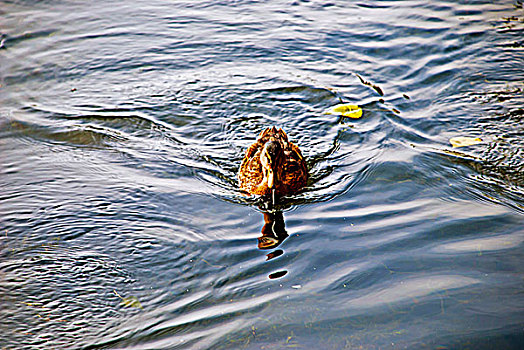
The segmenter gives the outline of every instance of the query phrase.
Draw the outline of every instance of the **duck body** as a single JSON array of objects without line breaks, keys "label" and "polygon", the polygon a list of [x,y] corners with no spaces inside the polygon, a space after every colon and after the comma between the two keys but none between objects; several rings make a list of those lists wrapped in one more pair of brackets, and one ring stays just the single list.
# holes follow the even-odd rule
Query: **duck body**
[{"label": "duck body", "polygon": [[295,193],[306,185],[308,177],[306,164],[300,150],[296,145],[289,141],[285,132],[281,129],[274,126],[262,131],[259,135],[257,141],[247,149],[238,173],[239,187],[250,194],[263,196],[272,194],[273,190],[275,195],[281,196]]}]

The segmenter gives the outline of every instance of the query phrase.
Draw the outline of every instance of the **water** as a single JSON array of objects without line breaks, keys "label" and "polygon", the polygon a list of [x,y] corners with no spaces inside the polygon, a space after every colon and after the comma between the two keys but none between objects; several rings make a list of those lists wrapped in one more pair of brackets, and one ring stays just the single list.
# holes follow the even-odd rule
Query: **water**
[{"label": "water", "polygon": [[[360,2],[286,1],[37,1],[1,1],[0,14],[0,188],[0,348],[5,349],[345,349],[413,349],[430,348],[521,349],[524,344],[524,107],[524,12],[521,1],[374,1]],[[302,193],[282,200],[279,212],[263,215],[265,203],[243,195],[236,186],[236,173],[244,151],[263,127],[280,125],[301,148],[308,161],[312,181]],[[357,121],[323,113],[340,102],[359,104],[365,113]],[[452,149],[448,139],[457,136],[481,137],[482,144]],[[279,247],[259,249],[273,226],[278,233]],[[380,88],[364,85],[356,74]]]}]

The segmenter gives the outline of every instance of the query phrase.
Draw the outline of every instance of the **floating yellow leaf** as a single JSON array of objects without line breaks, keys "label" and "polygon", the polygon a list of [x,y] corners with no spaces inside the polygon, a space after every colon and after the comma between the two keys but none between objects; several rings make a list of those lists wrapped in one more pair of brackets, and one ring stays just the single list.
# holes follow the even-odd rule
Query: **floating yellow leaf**
[{"label": "floating yellow leaf", "polygon": [[121,300],[120,306],[121,305],[128,307],[134,307],[142,309],[143,308],[140,302],[137,297],[133,296],[127,297],[123,297],[118,293],[114,289],[114,294],[120,298]]},{"label": "floating yellow leaf", "polygon": [[131,297],[127,297],[123,298],[120,304],[127,307],[133,307],[142,309],[143,308],[140,302],[137,297],[133,296],[129,296]]},{"label": "floating yellow leaf", "polygon": [[357,119],[361,117],[363,112],[362,113],[362,109],[358,106],[356,105],[344,104],[340,104],[334,106],[326,112],[326,114],[335,115],[339,115],[350,118]]},{"label": "floating yellow leaf", "polygon": [[478,138],[470,137],[454,137],[449,140],[449,141],[453,147],[462,147],[474,145],[479,143],[482,142],[482,139],[477,137]]}]

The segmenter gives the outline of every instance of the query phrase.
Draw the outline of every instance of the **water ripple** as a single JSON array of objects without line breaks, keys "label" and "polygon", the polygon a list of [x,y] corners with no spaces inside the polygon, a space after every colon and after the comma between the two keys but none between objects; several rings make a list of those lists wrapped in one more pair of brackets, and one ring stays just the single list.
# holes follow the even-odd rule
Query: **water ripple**
[{"label": "water ripple", "polygon": [[[522,215],[524,206],[522,122],[522,5],[520,1],[429,2],[425,1],[376,1],[357,3],[273,0],[269,1],[89,2],[24,1],[2,3],[0,94],[0,231],[0,293],[4,302],[0,315],[6,324],[0,348],[248,348],[458,348],[478,345],[512,349],[522,348]],[[237,189],[237,170],[246,149],[262,129],[272,125],[282,127],[305,154],[311,178],[303,192],[282,199],[276,211],[268,213],[262,199],[246,196]],[[359,105],[364,113],[358,120],[324,114],[327,109],[342,102]],[[455,136],[479,137],[482,143],[454,149],[448,141]]]}]

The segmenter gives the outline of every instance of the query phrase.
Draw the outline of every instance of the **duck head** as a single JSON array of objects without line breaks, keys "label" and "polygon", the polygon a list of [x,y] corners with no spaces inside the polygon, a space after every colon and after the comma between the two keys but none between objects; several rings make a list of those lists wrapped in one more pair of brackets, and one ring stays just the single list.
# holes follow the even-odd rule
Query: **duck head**
[{"label": "duck head", "polygon": [[283,160],[284,152],[280,143],[275,140],[271,140],[266,142],[262,151],[260,155],[260,159],[262,166],[265,178],[267,179],[267,184],[269,189],[273,189],[279,181],[279,168]]}]

